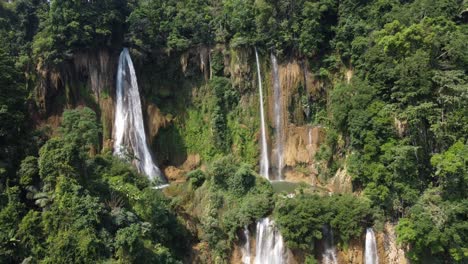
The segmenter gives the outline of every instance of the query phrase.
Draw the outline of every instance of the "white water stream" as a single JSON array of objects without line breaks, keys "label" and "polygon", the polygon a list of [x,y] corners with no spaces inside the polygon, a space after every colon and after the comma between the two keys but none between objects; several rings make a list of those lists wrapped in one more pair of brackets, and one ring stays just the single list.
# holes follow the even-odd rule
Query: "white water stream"
[{"label": "white water stream", "polygon": [[255,264],[280,264],[287,263],[286,253],[286,249],[284,245],[283,239],[278,229],[274,226],[274,222],[267,218],[263,218],[257,222],[256,237],[256,243]]},{"label": "white water stream", "polygon": [[274,110],[275,124],[276,140],[277,170],[277,180],[283,180],[283,176],[282,173],[284,165],[283,154],[283,139],[284,141],[283,134],[284,136],[283,130],[283,126],[282,122],[283,118],[282,107],[282,99],[281,86],[278,65],[277,59],[275,55],[271,52],[271,61],[273,69],[273,77],[274,99]]},{"label": "white water stream", "polygon": [[115,115],[114,128],[114,154],[125,159],[130,159],[139,172],[145,174],[153,181],[165,181],[159,169],[154,162],[151,152],[148,146],[145,131],[139,90],[135,70],[128,49],[124,48],[120,55],[118,67],[117,78]]},{"label": "white water stream", "polygon": [[259,58],[258,53],[255,47],[255,52],[257,69],[259,92],[260,114],[261,114],[260,118],[261,122],[261,150],[260,171],[260,175],[268,179],[269,179],[269,169],[268,150],[266,133],[265,116],[264,110],[263,91],[262,79],[261,74]]},{"label": "white water stream", "polygon": [[374,232],[372,228],[368,228],[366,229],[365,248],[365,264],[378,264],[379,260],[378,261],[377,247],[376,240]]}]

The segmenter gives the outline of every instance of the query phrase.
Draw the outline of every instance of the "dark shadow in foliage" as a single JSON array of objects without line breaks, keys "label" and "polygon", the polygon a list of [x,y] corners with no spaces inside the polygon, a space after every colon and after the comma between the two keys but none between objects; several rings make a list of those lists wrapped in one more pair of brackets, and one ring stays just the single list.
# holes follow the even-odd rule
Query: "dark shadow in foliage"
[{"label": "dark shadow in foliage", "polygon": [[187,152],[185,144],[183,139],[178,129],[175,125],[170,125],[164,128],[160,128],[153,144],[153,149],[155,149],[157,163],[162,166],[179,166],[183,164],[187,158]]},{"label": "dark shadow in foliage", "polygon": [[204,182],[206,179],[206,175],[202,170],[198,169],[193,171],[192,171],[187,174],[187,177],[192,186],[196,188],[200,187]]}]

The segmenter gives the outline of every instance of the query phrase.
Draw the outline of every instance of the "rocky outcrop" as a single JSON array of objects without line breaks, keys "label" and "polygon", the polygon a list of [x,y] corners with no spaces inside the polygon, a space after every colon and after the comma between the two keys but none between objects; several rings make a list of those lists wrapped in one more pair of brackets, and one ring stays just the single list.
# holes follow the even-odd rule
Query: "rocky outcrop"
[{"label": "rocky outcrop", "polygon": [[199,154],[189,154],[187,157],[186,161],[183,163],[182,168],[183,169],[188,172],[197,168],[201,165],[201,158]]},{"label": "rocky outcrop", "polygon": [[54,128],[60,123],[58,121],[64,109],[80,106],[86,106],[95,110],[102,122],[104,132],[103,147],[107,146],[112,136],[112,128],[114,113],[114,107],[112,98],[115,88],[115,72],[117,68],[117,63],[118,55],[106,49],[97,50],[78,51],[71,58],[64,61],[57,65],[46,65],[41,61],[37,64],[36,71],[38,79],[35,90],[36,103],[43,123],[50,125]]},{"label": "rocky outcrop", "polygon": [[291,124],[287,127],[286,136],[286,141],[284,147],[284,160],[286,168],[284,174],[286,180],[294,182],[306,182],[314,185],[318,184],[316,176],[318,174],[316,169],[315,156],[320,146],[323,142],[325,138],[325,131],[323,128],[316,126],[315,127],[309,126],[298,126]]},{"label": "rocky outcrop", "polygon": [[362,237],[361,239],[357,239],[351,240],[346,250],[342,250],[338,251],[338,260],[340,264],[364,264],[364,238]]},{"label": "rocky outcrop", "polygon": [[201,163],[200,155],[198,154],[192,154],[188,155],[186,160],[183,165],[178,168],[179,167],[172,166],[168,166],[164,168],[164,173],[167,179],[171,182],[183,182],[187,181],[185,175],[192,170],[193,170],[199,167]]},{"label": "rocky outcrop", "polygon": [[284,161],[286,166],[294,167],[300,164],[307,164],[311,165],[314,161],[315,154],[316,154],[320,145],[325,138],[325,131],[320,127],[300,126],[296,126],[291,124],[287,129],[286,134],[286,141],[284,147]]},{"label": "rocky outcrop", "polygon": [[229,263],[234,264],[242,264],[242,251],[240,246],[236,244],[234,244],[231,254],[231,256],[229,262]]},{"label": "rocky outcrop", "polygon": [[165,168],[164,169],[164,174],[169,181],[172,182],[185,182],[185,176],[186,172],[174,166],[169,166]]},{"label": "rocky outcrop", "polygon": [[189,259],[187,263],[199,264],[210,263],[215,263],[215,261],[213,260],[211,255],[209,246],[207,242],[201,242],[192,246]]},{"label": "rocky outcrop", "polygon": [[396,242],[396,236],[395,232],[394,225],[390,223],[386,223],[383,232],[377,234],[376,239],[377,237],[377,244],[380,263],[385,264],[409,264],[409,261],[406,259],[405,252]]},{"label": "rocky outcrop", "polygon": [[314,157],[325,137],[325,131],[319,127],[312,127],[305,124],[309,114],[307,106],[303,105],[303,101],[312,96],[316,96],[321,89],[320,84],[308,69],[307,62],[295,59],[291,59],[279,63],[278,68],[279,79],[281,90],[279,102],[275,102],[274,96],[273,81],[274,80],[273,71],[269,68],[269,74],[265,74],[266,78],[265,82],[267,102],[267,122],[271,128],[276,128],[275,115],[275,104],[279,104],[282,113],[280,123],[279,123],[283,130],[281,139],[277,139],[273,129],[270,129],[269,137],[270,147],[270,160],[273,167],[279,164],[277,154],[277,141],[282,142],[283,148],[284,178],[289,181],[304,181],[312,184],[316,184],[316,179],[317,171]]},{"label": "rocky outcrop", "polygon": [[346,167],[342,168],[339,168],[335,174],[329,181],[327,185],[327,187],[331,192],[336,193],[352,193],[353,189],[352,188],[352,180],[351,176],[347,173],[347,171]]},{"label": "rocky outcrop", "polygon": [[348,69],[345,74],[346,80],[348,84],[350,83],[354,73],[352,69]]},{"label": "rocky outcrop", "polygon": [[165,127],[172,121],[170,117],[165,116],[161,113],[160,109],[153,104],[152,105],[151,103],[147,105],[146,112],[146,121],[148,137],[149,143],[152,144],[155,137],[158,133],[159,129]]},{"label": "rocky outcrop", "polygon": [[[288,62],[279,64],[278,69],[281,91],[281,95],[280,102],[275,102],[280,104],[281,110],[283,114],[281,122],[283,128],[288,127],[289,120],[288,107],[289,106],[293,96],[297,93],[298,88],[300,84],[303,84],[304,80],[303,71],[296,59]],[[273,72],[271,69],[266,81],[268,89],[267,88],[268,107],[266,108],[268,113],[268,119],[272,127],[275,127],[273,120],[275,120],[275,108],[273,80],[274,80]]]},{"label": "rocky outcrop", "polygon": [[100,110],[101,116],[100,114],[101,122],[101,123],[103,127],[103,149],[112,149],[113,147],[113,137],[112,132],[113,134],[114,118],[115,110],[114,103],[113,99],[110,97],[106,97],[99,100]]},{"label": "rocky outcrop", "polygon": [[39,78],[38,83],[35,89],[35,100],[41,114],[47,116],[54,111],[52,111],[52,106],[50,101],[59,94],[61,90],[65,90],[64,89],[62,78],[60,73],[61,72],[54,68],[47,68],[40,64],[35,68]]},{"label": "rocky outcrop", "polygon": [[[256,73],[254,61],[251,60],[254,58],[253,53],[252,54],[253,49],[230,49],[229,52],[224,52],[224,74],[230,78],[233,85],[241,94],[246,94],[248,90],[252,89],[255,82],[253,78]],[[220,48],[225,48],[223,47],[217,47]]]},{"label": "rocky outcrop", "polygon": [[314,186],[320,185],[320,183],[317,178],[317,172],[313,166],[311,168],[307,168],[307,167],[299,169],[295,168],[286,168],[283,174],[284,174],[284,180],[291,182],[299,183],[304,182]]},{"label": "rocky outcrop", "polygon": [[405,120],[399,120],[399,119],[395,117],[394,120],[394,127],[396,130],[400,138],[405,136],[408,129],[408,122]]},{"label": "rocky outcrop", "polygon": [[[282,121],[283,127],[287,127],[290,123],[298,125],[303,125],[305,122],[305,114],[301,104],[302,99],[301,95],[307,98],[311,96],[314,97],[320,96],[320,92],[322,91],[322,84],[314,77],[313,73],[309,71],[309,67],[307,62],[300,61],[295,58],[279,63],[279,73],[282,99],[281,97],[281,103],[283,114],[283,119]],[[272,71],[270,70],[269,74],[265,75],[266,79],[266,83],[268,88],[267,92],[268,104],[268,120],[274,120],[274,104],[272,79],[273,81]],[[270,125],[274,127],[274,123]]]},{"label": "rocky outcrop", "polygon": [[83,79],[87,79],[87,84],[91,89],[95,97],[99,100],[103,92],[107,92],[113,91],[114,83],[115,83],[114,78],[115,72],[117,68],[117,57],[112,55],[108,50],[100,50],[96,52],[89,51],[76,53],[73,58],[73,64],[75,69],[75,73],[80,77],[86,77]]},{"label": "rocky outcrop", "polygon": [[205,80],[208,80],[212,76],[211,70],[210,57],[211,51],[210,47],[206,46],[200,46],[188,50],[179,55],[179,60],[182,73],[186,75],[188,72],[188,68],[194,66],[198,68],[200,72],[204,75]]},{"label": "rocky outcrop", "polygon": [[[101,97],[105,97],[113,91],[115,82],[114,78],[117,65],[117,55],[112,53],[106,49],[92,51],[79,51],[74,54],[72,58],[64,61],[57,65],[46,65],[41,62],[37,65],[36,69],[39,79],[36,89],[36,101],[40,109],[46,114],[53,112],[55,105],[53,103],[57,96],[63,96],[62,103],[69,107],[80,105],[86,105],[93,107],[88,100],[92,99],[96,102],[99,102]],[[94,98],[87,98],[88,96],[92,96]],[[90,89],[91,93],[86,90]]]}]

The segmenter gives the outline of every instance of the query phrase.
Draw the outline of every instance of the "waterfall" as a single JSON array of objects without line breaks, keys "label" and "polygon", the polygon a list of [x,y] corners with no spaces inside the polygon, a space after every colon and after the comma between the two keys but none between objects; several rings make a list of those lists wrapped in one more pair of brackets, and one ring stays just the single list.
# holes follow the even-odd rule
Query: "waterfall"
[{"label": "waterfall", "polygon": [[278,180],[283,180],[282,174],[282,170],[284,166],[283,162],[283,138],[282,115],[282,100],[280,79],[279,75],[278,64],[276,56],[271,52],[271,58],[273,70],[273,77],[274,99],[274,108],[275,122],[276,142],[277,168]]},{"label": "waterfall", "polygon": [[324,251],[322,255],[322,263],[325,264],[336,264],[338,263],[337,259],[337,255],[335,245],[334,247],[333,233],[332,229],[326,226],[323,227],[324,243]]},{"label": "waterfall", "polygon": [[286,249],[284,245],[283,239],[277,228],[274,226],[274,222],[268,218],[264,218],[257,222],[256,237],[256,245],[255,264],[279,264],[286,263]]},{"label": "waterfall", "polygon": [[149,148],[147,144],[144,126],[141,102],[135,71],[128,49],[124,48],[120,55],[119,60],[117,76],[115,117],[114,126],[115,130],[114,139],[114,154],[122,158],[126,158],[130,155],[133,163],[140,173],[146,174],[150,180],[157,180],[164,181],[161,172],[154,162]]},{"label": "waterfall", "polygon": [[251,262],[251,258],[250,239],[250,233],[247,225],[244,227],[244,231],[243,233],[245,238],[245,242],[241,250],[242,252],[242,263],[245,264],[250,264]]},{"label": "waterfall", "polygon": [[379,260],[378,259],[377,249],[376,240],[374,232],[372,228],[368,228],[366,229],[365,250],[365,264],[378,264]]},{"label": "waterfall", "polygon": [[259,94],[261,121],[261,150],[260,171],[260,175],[268,179],[269,179],[269,165],[267,144],[266,131],[265,118],[264,109],[262,81],[261,75],[259,58],[258,53],[255,47],[255,52],[257,68],[258,82],[259,90]]},{"label": "waterfall", "polygon": [[309,145],[311,146],[313,142],[312,141],[312,130],[314,129],[310,128],[308,130],[308,145]]}]

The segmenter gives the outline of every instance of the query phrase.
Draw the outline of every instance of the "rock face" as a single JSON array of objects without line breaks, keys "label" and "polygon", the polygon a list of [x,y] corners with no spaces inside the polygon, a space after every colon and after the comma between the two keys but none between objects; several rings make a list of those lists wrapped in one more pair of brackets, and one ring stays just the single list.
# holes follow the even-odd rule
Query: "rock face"
[{"label": "rock face", "polygon": [[164,169],[164,174],[169,181],[172,182],[183,182],[185,181],[185,177],[184,176],[186,172],[176,167],[172,166],[169,166]]},{"label": "rock face", "polygon": [[339,168],[334,177],[332,177],[327,185],[327,187],[331,192],[336,193],[352,193],[352,179],[351,177],[347,172],[346,166],[345,168]]},{"label": "rock face", "polygon": [[103,149],[112,149],[113,145],[113,138],[112,134],[113,132],[114,118],[115,112],[114,101],[109,97],[105,98],[101,98],[99,102],[100,107],[101,111],[101,122],[103,126]]},{"label": "rock face", "polygon": [[353,76],[353,74],[354,74],[352,69],[348,69],[345,74],[346,80],[348,84],[350,83]]},{"label": "rock face", "polygon": [[[103,149],[111,149],[113,145],[112,139],[114,115],[115,75],[117,68],[118,53],[105,49],[99,50],[77,52],[74,56],[56,67],[47,67],[41,64],[37,64],[38,82],[36,93],[41,122],[56,127],[61,123],[59,117],[64,109],[84,105],[92,108],[97,112],[103,126]],[[315,155],[325,138],[325,129],[306,124],[306,116],[300,104],[301,97],[318,96],[323,88],[308,69],[308,62],[295,59],[279,61],[278,69],[281,89],[281,105],[283,116],[281,122],[284,128],[283,145],[284,176],[286,180],[298,182],[304,181],[314,185],[320,184],[317,180],[317,167]],[[212,77],[212,62],[214,54],[222,54],[222,64],[224,64],[224,76],[229,78],[241,95],[240,103],[244,109],[258,109],[258,105],[255,63],[253,49],[228,49],[222,45],[214,47],[197,47],[182,54],[176,63],[180,62],[181,82],[188,82],[194,89],[198,84],[190,83],[194,74],[206,82]],[[267,120],[267,137],[271,163],[275,164],[272,143],[275,139],[272,130],[274,126],[274,109],[271,67],[268,54],[260,54],[261,70],[264,79],[265,105]],[[149,99],[142,97],[142,103],[149,144],[154,146],[153,142],[163,128],[168,128],[177,116],[166,115]],[[184,153],[184,155],[174,155],[179,159],[175,163],[172,157],[166,164],[175,166],[184,171],[189,171],[200,165],[200,156],[196,153]],[[347,192],[351,189],[345,172],[339,171],[336,178],[329,188],[338,192]],[[143,90],[153,91],[152,87],[147,87],[148,72],[143,72],[139,79]],[[171,168],[170,175],[179,175]],[[236,154],[237,146],[233,146],[233,150]],[[160,88],[156,82],[156,90]],[[197,155],[197,159],[189,160]],[[241,117],[253,119],[252,117]]]},{"label": "rock face", "polygon": [[287,129],[287,133],[284,152],[284,157],[285,165],[288,166],[293,167],[299,164],[313,164],[315,155],[320,145],[323,141],[325,137],[325,131],[320,127],[298,126],[293,125],[289,125]]},{"label": "rock face", "polygon": [[408,124],[406,120],[400,120],[395,117],[394,120],[394,126],[397,132],[400,137],[404,137],[406,135],[408,128]]},{"label": "rock face", "polygon": [[169,181],[174,182],[185,182],[186,180],[185,175],[192,170],[196,169],[200,166],[201,162],[200,156],[197,154],[191,154],[189,155],[188,155],[186,160],[183,165],[178,168],[179,167],[172,166],[168,166],[164,169],[164,173]]},{"label": "rock face", "polygon": [[350,241],[349,245],[347,250],[343,251],[338,251],[338,262],[341,264],[341,263],[346,264],[365,264],[364,261],[364,249],[363,238],[359,239]]},{"label": "rock face", "polygon": [[182,166],[183,169],[187,171],[189,171],[193,170],[197,168],[201,165],[201,158],[199,154],[189,154],[186,160]]},{"label": "rock face", "polygon": [[286,141],[284,145],[284,160],[286,168],[284,174],[287,181],[299,182],[303,181],[314,185],[319,184],[316,177],[318,173],[317,173],[315,161],[315,155],[325,138],[325,132],[323,128],[316,126],[315,127],[309,126],[298,126],[290,124],[287,129]]},{"label": "rock face", "polygon": [[[254,229],[253,226],[248,227],[250,236],[246,239],[249,239],[248,244],[246,240],[245,242],[246,237],[245,232],[238,232],[237,237],[238,237],[238,241],[234,243],[231,253],[229,263],[234,264],[251,264],[258,263],[263,259],[256,259],[257,254],[258,246],[257,248],[258,228],[259,224],[258,222],[254,231],[255,232],[250,232],[251,229]],[[260,245],[260,247],[264,246],[265,247],[260,249],[264,252],[259,254],[264,258],[271,258],[270,261],[277,263],[283,263],[282,260],[286,264],[298,264],[304,262],[304,257],[301,252],[294,252],[289,249],[285,247],[281,254],[281,258],[274,258],[279,256],[274,255],[276,254],[271,255],[272,251],[278,250],[277,245],[270,244],[271,240],[265,239],[268,233],[270,239],[273,234],[270,229],[267,233],[263,233],[263,237],[264,241]],[[249,258],[245,258],[243,251],[248,251]],[[244,246],[249,245],[248,249]],[[273,246],[273,249],[268,247]]]},{"label": "rock face", "polygon": [[[202,264],[207,263],[214,263],[212,257],[209,253],[209,245],[205,242],[201,242],[192,246],[188,260],[186,263]],[[235,262],[238,263],[240,262]]]},{"label": "rock face", "polygon": [[268,105],[267,110],[268,114],[267,114],[269,122],[272,127],[276,127],[274,120],[275,120],[275,105],[276,103],[280,104],[281,112],[283,113],[281,123],[282,128],[288,128],[289,121],[288,106],[289,106],[293,96],[296,92],[298,88],[304,81],[303,72],[300,67],[297,61],[293,60],[285,63],[279,63],[278,70],[281,92],[280,102],[275,102],[273,82],[274,78],[272,69],[266,80],[267,88],[267,99]]},{"label": "rock face", "polygon": [[102,122],[104,133],[104,147],[110,144],[107,141],[111,139],[114,114],[114,107],[112,98],[115,90],[115,72],[117,68],[117,63],[118,55],[106,49],[90,51],[83,51],[75,53],[71,59],[66,60],[55,66],[44,65],[41,61],[37,64],[36,70],[38,77],[38,82],[35,88],[35,94],[37,106],[42,119],[46,123],[55,128],[58,124],[56,116],[60,116],[63,110],[67,108],[73,108],[79,106],[87,106],[95,110]]},{"label": "rock face", "polygon": [[405,252],[402,248],[397,245],[395,232],[394,225],[386,222],[383,233],[377,234],[377,243],[379,255],[379,259],[381,263],[386,264],[407,264],[410,262],[406,259]]},{"label": "rock face", "polygon": [[[40,109],[47,114],[53,111],[55,97],[60,95],[65,96],[66,106],[74,106],[88,103],[86,96],[94,96],[94,99],[97,103],[101,97],[106,97],[115,90],[115,72],[117,68],[117,62],[118,54],[114,54],[105,48],[101,50],[76,52],[71,59],[66,60],[55,66],[47,66],[39,63],[36,69],[40,80],[36,89],[36,98]],[[85,94],[87,89],[91,89],[91,94]]]},{"label": "rock face", "polygon": [[[283,174],[285,180],[299,182],[301,181],[313,184],[317,183],[316,177],[317,173],[315,161],[315,156],[321,143],[323,143],[325,136],[325,131],[320,127],[315,127],[305,124],[307,114],[301,103],[304,98],[317,95],[321,88],[319,83],[315,81],[312,73],[308,71],[307,63],[294,59],[279,62],[278,66],[279,84],[281,90],[280,94],[279,101],[275,101],[274,90],[273,84],[275,77],[273,70],[269,69],[265,82],[267,103],[267,122],[271,128],[282,127],[282,140]],[[276,167],[279,163],[277,155],[278,151],[277,135],[270,128],[269,138],[271,154],[270,155],[270,164]],[[280,123],[275,123],[275,104],[279,108],[282,113]]]},{"label": "rock face", "polygon": [[[376,233],[377,247],[379,259],[379,263],[384,264],[409,264],[409,262],[405,256],[405,251],[396,244],[396,236],[394,232],[394,224],[386,223],[383,231],[379,233]],[[337,249],[337,260],[338,264],[365,264],[365,233],[363,233],[360,238],[351,240],[345,250],[341,249]],[[287,264],[293,264],[304,263],[304,252],[300,251],[292,251],[288,249],[287,252]],[[235,264],[242,264],[242,242],[238,242],[234,245],[230,260],[230,263]],[[251,233],[250,240],[250,245],[251,263],[254,263],[256,243],[255,238],[255,233]],[[317,253],[316,251],[317,256],[321,256],[322,246],[316,247]]]},{"label": "rock face", "polygon": [[[236,244],[235,243],[231,254],[230,263],[235,264],[243,264],[242,259],[242,252],[240,246],[239,246]],[[248,264],[250,264],[249,262]]]},{"label": "rock face", "polygon": [[[391,223],[386,223],[383,232],[376,233],[377,247],[378,255],[380,264],[409,264],[408,260],[406,259],[404,250],[396,245],[396,236],[394,232],[394,227]],[[353,240],[350,243],[348,249],[344,250],[340,250],[338,254],[338,260],[339,264],[365,264],[365,233],[359,239]]]},{"label": "rock face", "polygon": [[155,137],[158,133],[159,129],[165,127],[169,124],[171,120],[163,115],[160,110],[161,109],[157,108],[154,104],[149,104],[147,105],[146,116],[146,120],[148,136],[149,144],[152,144]]}]

